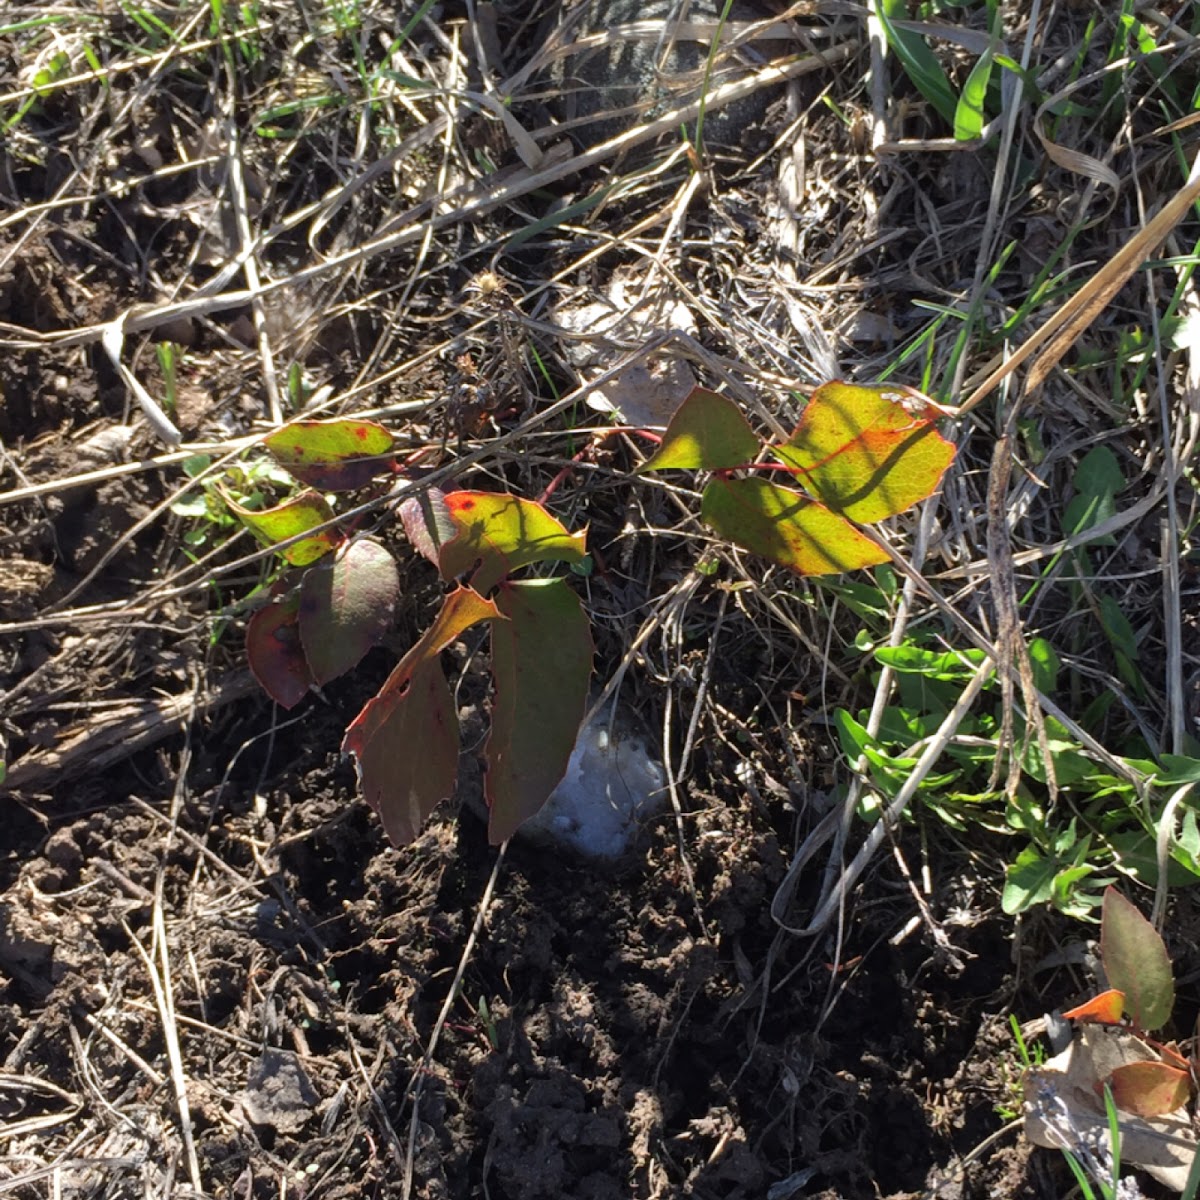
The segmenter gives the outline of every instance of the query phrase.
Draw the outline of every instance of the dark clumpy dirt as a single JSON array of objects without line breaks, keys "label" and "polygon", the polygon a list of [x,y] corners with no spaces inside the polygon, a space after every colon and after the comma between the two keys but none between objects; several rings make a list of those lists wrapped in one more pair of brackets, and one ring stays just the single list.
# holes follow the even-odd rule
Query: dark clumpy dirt
[{"label": "dark clumpy dirt", "polygon": [[[556,305],[692,306],[678,361],[785,427],[804,380],[889,376],[933,309],[952,314],[973,274],[995,163],[983,153],[870,155],[869,36],[856,6],[821,5],[814,73],[713,118],[714,158],[680,146],[650,162],[648,144],[512,193],[524,167],[501,123],[456,96],[493,98],[505,45],[535,39],[556,5],[465,5],[429,5],[224,5],[266,28],[259,46],[245,27],[209,46],[209,5],[183,30],[112,4],[95,33],[119,67],[101,84],[74,45],[82,88],[31,86],[29,112],[5,123],[0,162],[0,760],[9,765],[0,833],[0,1191],[13,1196],[480,1200],[902,1200],[1051,1200],[1071,1186],[1063,1160],[1020,1139],[1019,1065],[1008,1017],[1034,1018],[1087,986],[1063,970],[1038,974],[1066,922],[1000,914],[1001,855],[982,833],[959,842],[921,811],[884,847],[827,933],[802,938],[828,865],[817,855],[773,915],[792,857],[845,780],[823,714],[864,699],[863,656],[842,654],[864,627],[835,628],[832,602],[712,555],[676,482],[642,488],[629,430],[587,407],[583,371],[562,348]],[[389,847],[339,750],[345,728],[435,610],[437,583],[408,547],[397,630],[354,672],[282,714],[257,694],[241,648],[248,602],[273,569],[231,522],[205,543],[170,504],[194,448],[217,458],[319,397],[370,411],[397,431],[412,479],[445,467],[443,483],[548,497],[589,537],[595,567],[585,586],[602,681],[621,671],[671,754],[681,754],[680,704],[696,704],[679,801],[619,866],[602,868],[515,841],[501,861],[469,805],[446,804],[410,847]],[[98,324],[198,296],[214,281],[231,296],[128,337],[123,362],[165,396],[154,343],[172,342],[183,364],[172,415],[188,448],[164,454],[97,336]],[[0,34],[0,88],[18,92],[52,63],[59,10]],[[551,63],[511,110],[531,131],[550,120]],[[268,294],[250,311],[238,217],[247,223]],[[613,333],[606,355],[677,329],[673,316]],[[587,122],[539,145],[548,171],[586,142]],[[916,95],[899,93],[905,140],[933,136]],[[398,541],[381,492],[354,530]],[[610,103],[587,62],[577,76],[581,114]],[[287,413],[270,410],[264,342],[283,381]],[[458,41],[480,14],[497,22],[495,47]],[[646,84],[661,82],[650,42],[629,51]],[[1031,275],[1047,257],[1009,233]],[[662,644],[630,638],[652,609]],[[231,163],[244,167],[242,212],[232,206]]]},{"label": "dark clumpy dirt", "polygon": [[[728,1200],[769,1196],[986,1198],[1058,1195],[1062,1164],[1019,1147],[1013,1130],[996,1153],[972,1158],[1014,1103],[1009,1009],[1036,1016],[1038,998],[1017,994],[1009,925],[956,877],[935,878],[931,907],[948,925],[952,954],[909,923],[913,901],[894,867],[871,876],[841,936],[804,941],[779,929],[770,908],[807,817],[744,792],[727,745],[704,750],[713,791],[651,827],[631,860],[604,869],[516,844],[500,867],[477,818],[446,811],[406,850],[389,848],[337,752],[343,729],[395,660],[387,650],[373,651],[353,684],[336,684],[281,723],[250,691],[235,645],[180,607],[84,636],[30,620],[58,605],[100,604],[138,593],[162,563],[161,527],[142,523],[166,495],[152,473],[39,495],[7,510],[10,550],[0,594],[5,620],[24,624],[3,667],[15,798],[0,833],[0,1107],[10,1155],[62,1160],[64,1195],[166,1194],[194,1180],[211,1196],[429,1197],[531,1200],[684,1196]],[[24,438],[24,483],[36,484],[136,455],[103,365],[78,351],[5,357],[5,438]],[[713,672],[714,693],[736,711],[756,667],[753,652]],[[36,284],[37,254],[6,282],[12,306]],[[47,323],[61,320],[52,289],[44,301]],[[815,897],[817,879],[801,882],[798,906]],[[59,372],[73,381],[51,403]],[[191,692],[200,663],[210,686]],[[13,1194],[42,1196],[35,1180]]]},{"label": "dark clumpy dirt", "polygon": [[[647,849],[613,873],[516,846],[506,859],[432,1058],[425,1054],[496,858],[474,816],[439,819],[407,850],[388,849],[341,762],[313,748],[335,723],[314,715],[238,765],[230,778],[194,788],[171,823],[168,780],[146,755],[83,810],[68,797],[18,810],[6,827],[0,958],[6,976],[0,1046],[9,1081],[34,1062],[63,1095],[5,1094],[10,1122],[45,1121],[64,1138],[82,1130],[88,1108],[103,1104],[123,1114],[112,1155],[129,1166],[88,1166],[79,1179],[131,1179],[142,1154],[161,1162],[179,1150],[159,985],[168,978],[200,1173],[216,1194],[275,1196],[282,1178],[316,1196],[397,1195],[410,1147],[417,1194],[430,1197],[758,1197],[786,1178],[809,1180],[802,1194],[830,1197],[1039,1195],[1017,1153],[967,1165],[962,1158],[999,1125],[994,1107],[1005,1099],[998,1061],[1012,1052],[1000,1013],[1013,995],[1005,925],[994,917],[953,930],[961,970],[928,949],[919,933],[891,946],[907,908],[885,900],[863,916],[834,963],[832,942],[812,948],[778,936],[768,907],[787,862],[775,836],[747,806],[715,804],[703,813],[705,835],[679,846],[670,822],[648,832]],[[253,724],[258,707],[209,731],[214,746]],[[200,739],[192,773],[199,785],[218,770]],[[1015,1190],[995,1191],[999,1169]]]}]

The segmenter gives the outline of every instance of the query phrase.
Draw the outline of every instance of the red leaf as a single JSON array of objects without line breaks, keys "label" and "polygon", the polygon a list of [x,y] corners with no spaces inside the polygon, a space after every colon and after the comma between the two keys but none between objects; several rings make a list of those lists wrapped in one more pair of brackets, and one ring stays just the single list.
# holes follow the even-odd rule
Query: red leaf
[{"label": "red leaf", "polygon": [[406,535],[413,546],[436,566],[440,566],[440,548],[455,536],[456,527],[451,520],[445,501],[445,494],[436,488],[430,488],[422,495],[409,497],[400,504],[398,511]]},{"label": "red leaf", "polygon": [[1116,1107],[1140,1117],[1151,1118],[1173,1112],[1187,1103],[1191,1093],[1191,1078],[1188,1072],[1160,1062],[1146,1061],[1124,1065],[1114,1069],[1109,1081]]},{"label": "red leaf", "polygon": [[1174,1066],[1181,1070],[1189,1071],[1191,1065],[1187,1057],[1180,1052],[1176,1043],[1161,1044],[1154,1042],[1150,1043],[1160,1054],[1163,1062],[1169,1065]]},{"label": "red leaf", "polygon": [[298,622],[299,592],[294,590],[281,602],[270,603],[256,612],[247,622],[246,637],[247,657],[253,674],[268,695],[285,709],[291,709],[308,693],[313,681],[301,643]]},{"label": "red leaf", "polygon": [[1063,1014],[1066,1019],[1110,1025],[1121,1025],[1125,1003],[1124,993],[1116,989],[1109,989]]},{"label": "red leaf", "polygon": [[460,587],[446,597],[434,623],[397,665],[378,694],[370,700],[347,729],[342,745],[343,753],[354,753],[362,795],[378,814],[389,837],[395,846],[411,842],[434,807],[454,791],[459,750],[459,726],[453,698],[438,660],[438,654],[479,621],[501,619],[497,606],[472,590]]}]

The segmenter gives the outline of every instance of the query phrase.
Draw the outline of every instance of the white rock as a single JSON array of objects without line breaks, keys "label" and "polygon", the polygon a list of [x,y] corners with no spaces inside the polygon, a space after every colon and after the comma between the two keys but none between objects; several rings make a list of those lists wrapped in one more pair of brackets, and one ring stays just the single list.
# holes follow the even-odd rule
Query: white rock
[{"label": "white rock", "polygon": [[664,807],[666,800],[664,769],[640,736],[622,731],[620,722],[612,723],[610,713],[603,712],[581,730],[565,776],[540,812],[521,827],[520,834],[537,840],[566,846],[589,859],[610,860],[619,858],[630,849],[641,825]]}]

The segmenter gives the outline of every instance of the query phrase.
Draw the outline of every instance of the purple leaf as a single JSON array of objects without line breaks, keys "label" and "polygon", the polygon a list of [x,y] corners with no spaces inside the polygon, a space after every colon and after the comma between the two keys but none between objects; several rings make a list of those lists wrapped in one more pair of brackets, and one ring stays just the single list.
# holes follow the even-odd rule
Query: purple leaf
[{"label": "purple leaf", "polygon": [[300,599],[298,590],[293,590],[284,600],[271,603],[258,610],[248,621],[246,632],[246,651],[252,672],[265,691],[282,707],[290,710],[308,693],[313,681],[301,642],[298,621]]},{"label": "purple leaf", "polygon": [[352,669],[374,645],[380,641],[392,624],[395,604],[399,594],[399,578],[395,561],[384,546],[365,539],[353,542],[331,560],[310,568],[303,577],[300,591],[299,634],[314,680],[320,686]]}]

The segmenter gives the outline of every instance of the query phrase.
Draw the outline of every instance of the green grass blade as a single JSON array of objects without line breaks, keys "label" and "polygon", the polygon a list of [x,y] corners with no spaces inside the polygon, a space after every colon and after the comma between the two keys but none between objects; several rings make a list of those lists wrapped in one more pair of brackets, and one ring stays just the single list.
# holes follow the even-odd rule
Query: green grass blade
[{"label": "green grass blade", "polygon": [[980,58],[970,72],[957,103],[954,116],[954,135],[956,140],[967,141],[981,137],[986,120],[985,104],[994,62],[994,52],[990,47]]},{"label": "green grass blade", "polygon": [[905,30],[900,30],[893,24],[893,20],[907,18],[905,0],[876,0],[876,11],[890,46],[903,66],[906,73],[920,92],[951,125],[955,123],[958,100],[934,53],[922,37]]}]

